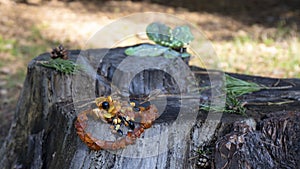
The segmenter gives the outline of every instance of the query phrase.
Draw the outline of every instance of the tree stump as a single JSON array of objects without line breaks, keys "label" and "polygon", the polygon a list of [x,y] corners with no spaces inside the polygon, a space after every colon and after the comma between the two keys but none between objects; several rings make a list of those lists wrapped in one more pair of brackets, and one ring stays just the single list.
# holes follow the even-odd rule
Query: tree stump
[{"label": "tree stump", "polygon": [[[129,67],[124,66],[124,69],[117,69],[126,56],[124,52],[125,48],[116,48],[108,51],[102,60],[93,60],[93,56],[102,54],[108,50],[103,49],[87,50],[82,52],[89,63],[95,63],[91,67],[97,70],[94,75],[95,79],[90,79],[84,76],[65,75],[53,70],[41,66],[38,61],[46,60],[50,57],[48,53],[43,54],[32,60],[28,66],[28,71],[23,90],[18,102],[13,123],[6,139],[0,151],[0,167],[5,168],[139,168],[290,168],[297,168],[300,164],[300,112],[300,79],[276,79],[234,74],[230,75],[240,79],[254,82],[268,86],[291,86],[290,88],[278,90],[263,90],[242,96],[238,98],[247,103],[247,116],[232,114],[212,114],[196,109],[192,106],[196,101],[198,109],[200,103],[211,101],[211,91],[202,92],[194,99],[187,99],[186,105],[192,105],[183,110],[194,118],[194,123],[187,127],[177,121],[181,130],[172,130],[173,125],[181,115],[182,99],[178,98],[179,93],[189,94],[193,89],[188,79],[177,80],[165,71],[172,71],[173,67],[163,71],[155,69],[148,69],[134,74]],[[166,108],[160,114],[154,125],[143,134],[142,138],[138,139],[136,143],[127,147],[123,150],[113,151],[102,150],[98,151],[91,150],[80,140],[75,131],[74,124],[81,101],[88,98],[92,99],[96,96],[112,94],[113,90],[110,85],[112,81],[128,97],[146,97],[153,90],[159,88],[167,97],[152,103],[157,104],[165,104]],[[209,86],[211,82],[206,70],[194,67],[188,67],[196,75],[195,77],[200,87]],[[162,57],[152,58],[159,64],[168,64],[177,65],[178,59],[167,61]],[[76,60],[81,51],[72,50],[68,52],[71,60]],[[139,66],[146,66],[147,58],[140,62],[130,62]],[[207,120],[208,116],[216,117],[223,116],[219,121],[212,118]],[[131,79],[129,84],[121,83],[123,79]],[[85,87],[93,89],[88,91],[77,90]],[[120,74],[118,79],[114,79],[113,75]],[[180,76],[189,74],[183,71]],[[216,75],[223,72],[213,71]],[[100,132],[106,129],[101,127]],[[215,128],[212,133],[210,128]]]}]

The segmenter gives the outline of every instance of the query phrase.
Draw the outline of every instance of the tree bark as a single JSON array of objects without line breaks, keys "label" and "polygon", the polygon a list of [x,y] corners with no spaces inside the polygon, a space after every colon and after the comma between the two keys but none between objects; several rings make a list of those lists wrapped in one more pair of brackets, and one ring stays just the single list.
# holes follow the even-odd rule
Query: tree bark
[{"label": "tree bark", "polygon": [[[175,72],[172,67],[167,70],[147,69],[136,74],[127,66],[118,69],[126,57],[124,53],[124,48],[116,48],[108,51],[104,49],[81,51],[69,51],[70,60],[77,60],[79,54],[84,56],[90,67],[86,68],[96,70],[92,79],[81,74],[77,75],[66,75],[41,66],[38,62],[46,60],[50,57],[48,53],[43,54],[29,62],[27,75],[22,93],[17,104],[14,121],[7,137],[0,151],[0,165],[4,168],[154,168],[205,168],[200,164],[207,159],[207,168],[295,168],[300,165],[299,161],[300,135],[300,79],[276,79],[234,74],[230,75],[240,79],[254,82],[268,86],[289,86],[291,87],[278,90],[264,90],[241,96],[239,100],[246,102],[247,116],[232,114],[210,113],[196,109],[187,108],[185,113],[192,113],[195,120],[189,128],[177,121],[180,116],[183,98],[178,98],[180,94],[190,94],[193,89],[187,76],[180,80],[173,77],[165,71]],[[144,97],[150,94],[152,90],[159,88],[163,95],[167,95],[166,102],[166,108],[150,129],[146,130],[142,137],[133,145],[129,146],[123,150],[115,151],[102,150],[98,151],[90,150],[79,138],[74,127],[74,121],[85,99],[92,99],[96,96],[108,95],[115,91],[109,86],[112,81],[124,96],[137,98]],[[210,86],[211,80],[207,70],[194,67],[188,67],[195,75],[200,87]],[[212,101],[211,90],[206,90],[196,97],[197,104]],[[150,61],[160,64],[180,66],[181,61],[178,59],[166,61],[163,57],[158,57]],[[139,66],[147,66],[147,59],[136,58],[136,62],[130,62]],[[172,130],[174,122],[179,124],[180,129]],[[136,76],[127,84],[121,83],[129,79],[132,75]],[[93,56],[105,54],[100,61]],[[210,71],[214,74],[222,74],[222,72]],[[92,90],[78,90],[84,88],[92,88]],[[100,133],[106,129],[99,127]],[[113,77],[119,73],[118,80]],[[184,70],[182,75],[189,75]],[[162,104],[159,99],[155,104]],[[192,99],[187,99],[186,104]]]}]

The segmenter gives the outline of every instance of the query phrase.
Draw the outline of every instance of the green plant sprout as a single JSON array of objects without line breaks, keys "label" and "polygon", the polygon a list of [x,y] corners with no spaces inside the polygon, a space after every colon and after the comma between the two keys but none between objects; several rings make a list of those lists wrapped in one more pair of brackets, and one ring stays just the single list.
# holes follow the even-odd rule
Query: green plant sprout
[{"label": "green plant sprout", "polygon": [[205,104],[201,105],[201,110],[208,111],[210,110],[214,112],[222,112],[232,114],[239,114],[245,116],[246,116],[246,108],[245,108],[243,103],[237,98],[234,96],[230,94],[227,94],[226,96],[226,100],[225,107],[219,106],[211,106],[207,104]]},{"label": "green plant sprout", "polygon": [[204,148],[199,148],[196,152],[200,155],[212,154],[211,153],[213,152],[209,149],[205,149],[204,151]]},{"label": "green plant sprout", "polygon": [[185,46],[189,44],[194,38],[191,32],[189,27],[185,25],[183,26],[178,26],[173,29],[173,30],[169,27],[163,24],[158,22],[154,22],[147,26],[146,31],[148,38],[156,43],[156,45],[144,44],[135,47],[131,47],[125,50],[125,54],[129,56],[150,57],[163,56],[166,58],[174,58],[178,57],[185,58],[190,56],[191,55],[186,52],[185,51]]}]

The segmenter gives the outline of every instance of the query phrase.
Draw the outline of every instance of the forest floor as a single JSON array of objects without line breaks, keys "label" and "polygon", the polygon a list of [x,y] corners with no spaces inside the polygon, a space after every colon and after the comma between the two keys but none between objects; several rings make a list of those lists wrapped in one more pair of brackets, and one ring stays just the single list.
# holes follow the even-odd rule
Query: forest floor
[{"label": "forest floor", "polygon": [[217,5],[206,10],[186,1],[181,7],[164,4],[151,3],[147,1],[136,2],[128,1],[96,1],[90,2],[84,1],[62,2],[56,1],[42,2],[31,0],[29,4],[15,3],[8,0],[0,0],[0,103],[0,146],[4,137],[7,133],[12,120],[17,100],[19,96],[26,74],[26,68],[29,61],[33,58],[42,53],[51,51],[51,49],[61,43],[69,49],[83,49],[87,41],[93,34],[104,26],[120,18],[134,13],[151,11],[160,12],[171,14],[187,21],[197,26],[212,43],[219,60],[218,67],[224,71],[263,76],[283,78],[300,78],[300,38],[299,34],[300,16],[300,10],[290,8],[290,6],[273,4],[271,8],[249,11],[248,8],[236,11],[226,11]]}]

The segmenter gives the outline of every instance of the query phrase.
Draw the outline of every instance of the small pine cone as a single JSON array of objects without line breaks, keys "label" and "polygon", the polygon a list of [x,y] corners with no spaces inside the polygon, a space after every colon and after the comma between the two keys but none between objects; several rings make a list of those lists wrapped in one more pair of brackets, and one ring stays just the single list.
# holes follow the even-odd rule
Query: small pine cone
[{"label": "small pine cone", "polygon": [[59,47],[53,48],[53,49],[50,54],[52,59],[55,59],[60,58],[66,60],[68,59],[68,51],[61,45],[57,46]]},{"label": "small pine cone", "polygon": [[210,166],[210,162],[209,157],[205,155],[201,155],[198,160],[197,163],[197,164],[199,167],[205,169],[203,168],[208,168]]}]

